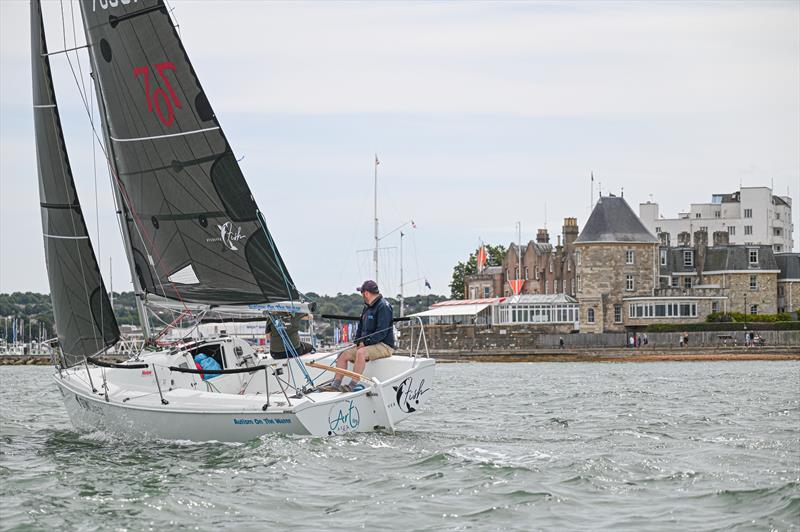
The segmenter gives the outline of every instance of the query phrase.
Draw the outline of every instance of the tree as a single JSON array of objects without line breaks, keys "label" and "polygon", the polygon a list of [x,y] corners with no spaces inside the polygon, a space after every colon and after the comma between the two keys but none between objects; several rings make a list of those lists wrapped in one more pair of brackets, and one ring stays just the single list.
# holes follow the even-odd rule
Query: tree
[{"label": "tree", "polygon": [[[478,249],[471,253],[467,262],[460,261],[454,266],[452,279],[450,284],[451,294],[451,299],[465,299],[465,276],[477,273],[477,255]],[[501,265],[507,251],[505,246],[501,245],[494,245],[486,244],[487,260],[487,266],[497,266]]]}]

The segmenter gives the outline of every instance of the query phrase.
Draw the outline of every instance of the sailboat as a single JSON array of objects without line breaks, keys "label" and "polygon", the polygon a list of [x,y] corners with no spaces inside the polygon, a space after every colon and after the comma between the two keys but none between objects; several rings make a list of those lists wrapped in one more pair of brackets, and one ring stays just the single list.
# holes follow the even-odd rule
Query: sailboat
[{"label": "sailboat", "polygon": [[[270,319],[280,335],[286,334],[276,313],[310,313],[314,306],[296,287],[193,68],[163,0],[81,0],[80,7],[100,115],[99,132],[111,175],[113,193],[147,347],[122,364],[110,364],[97,358],[120,341],[120,331],[104,285],[75,186],[60,121],[50,63],[47,47],[40,0],[31,0],[33,103],[41,212],[48,274],[59,346],[54,377],[73,425],[82,430],[103,430],[144,438],[245,441],[273,432],[320,436],[379,430],[390,431],[431,399],[435,363],[419,345],[410,354],[371,361],[362,375],[332,366],[338,352],[309,354],[280,359],[261,354],[242,339],[225,335],[166,344],[160,340],[165,330],[151,330],[149,313],[169,311],[197,323]],[[318,385],[337,375],[359,379],[367,387],[357,392],[321,392]],[[213,359],[219,369],[197,368],[200,354]]]}]

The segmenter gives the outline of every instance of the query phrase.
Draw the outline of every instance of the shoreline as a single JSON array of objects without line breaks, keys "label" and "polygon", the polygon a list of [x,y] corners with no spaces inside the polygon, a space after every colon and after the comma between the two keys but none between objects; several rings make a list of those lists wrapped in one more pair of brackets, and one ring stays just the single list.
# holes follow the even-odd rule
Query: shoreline
[{"label": "shoreline", "polygon": [[[561,350],[557,349],[535,350],[492,350],[483,352],[442,350],[433,352],[430,357],[441,363],[494,362],[512,363],[517,362],[592,362],[619,363],[713,361],[771,361],[800,360],[800,347],[780,346],[768,347],[715,347],[646,349],[607,348],[590,348]],[[51,359],[47,356],[17,355],[1,355],[0,365],[51,365]],[[129,357],[117,355],[101,357],[104,361],[118,363],[125,361]],[[396,354],[405,355],[403,350]]]}]

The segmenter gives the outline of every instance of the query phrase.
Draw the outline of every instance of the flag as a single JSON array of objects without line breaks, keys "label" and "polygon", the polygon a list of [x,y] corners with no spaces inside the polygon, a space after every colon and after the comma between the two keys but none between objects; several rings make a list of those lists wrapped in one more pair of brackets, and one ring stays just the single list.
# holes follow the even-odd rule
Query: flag
[{"label": "flag", "polygon": [[510,280],[508,281],[514,295],[519,295],[523,286],[525,281],[522,279],[518,279],[514,280]]},{"label": "flag", "polygon": [[484,269],[487,262],[487,253],[484,245],[482,244],[478,251],[477,258],[477,270],[480,274]]},{"label": "flag", "polygon": [[591,178],[592,184],[594,180],[593,175],[593,170],[591,173]]},{"label": "flag", "polygon": [[426,278],[425,281],[425,285],[428,289],[432,289],[432,288],[428,280]]},{"label": "flag", "polygon": [[414,221],[412,219],[411,221],[411,225],[413,229],[416,229],[416,225]]},{"label": "flag", "polygon": [[375,166],[377,166],[381,163],[380,162],[378,158],[377,154],[375,154]]}]

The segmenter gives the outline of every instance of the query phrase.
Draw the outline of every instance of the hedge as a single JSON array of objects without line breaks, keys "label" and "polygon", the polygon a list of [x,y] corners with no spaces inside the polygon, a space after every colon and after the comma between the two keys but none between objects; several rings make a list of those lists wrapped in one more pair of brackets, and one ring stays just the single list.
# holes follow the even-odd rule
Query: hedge
[{"label": "hedge", "polygon": [[665,324],[663,323],[651,324],[646,327],[646,332],[692,332],[715,331],[725,332],[728,331],[739,331],[750,330],[800,330],[800,321],[755,322],[749,321],[745,323],[733,322],[699,323],[679,324]]},{"label": "hedge", "polygon": [[706,322],[735,322],[739,323],[748,322],[779,322],[792,321],[792,317],[791,314],[786,312],[774,314],[747,314],[730,312],[732,313],[718,313],[710,313],[706,318]]}]

